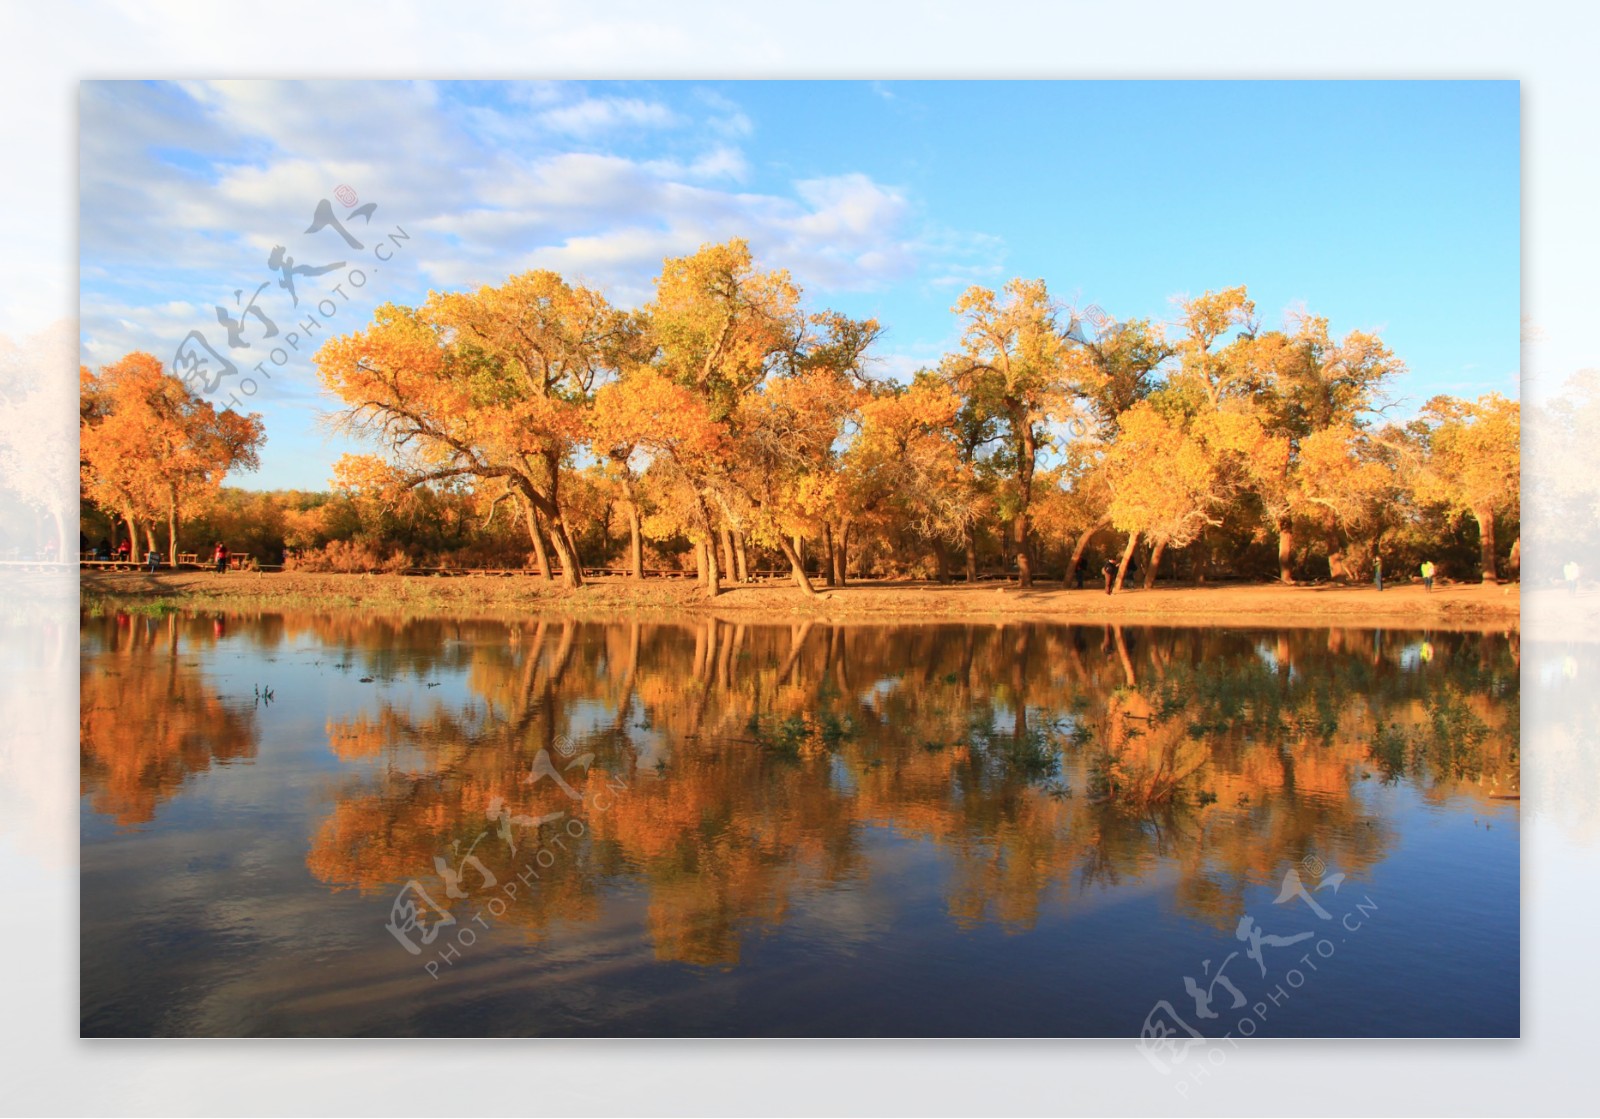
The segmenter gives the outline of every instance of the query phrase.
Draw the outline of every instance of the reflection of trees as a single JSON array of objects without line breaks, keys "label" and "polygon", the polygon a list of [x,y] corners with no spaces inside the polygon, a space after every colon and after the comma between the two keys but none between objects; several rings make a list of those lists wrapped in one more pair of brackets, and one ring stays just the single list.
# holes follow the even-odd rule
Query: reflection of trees
[{"label": "reflection of trees", "polygon": [[[794,898],[868,876],[867,844],[895,836],[933,843],[949,865],[948,909],[955,922],[1028,928],[1048,901],[1067,904],[1080,890],[1167,874],[1183,912],[1224,927],[1237,920],[1244,891],[1311,853],[1350,873],[1382,859],[1393,837],[1363,790],[1403,781],[1431,800],[1513,795],[1518,787],[1516,640],[1493,635],[1326,631],[1162,630],[1044,625],[883,627],[876,626],[463,621],[284,615],[229,619],[226,627],[266,650],[311,641],[330,670],[391,681],[459,677],[471,698],[378,699],[356,716],[327,723],[329,749],[349,767],[311,844],[308,866],[322,882],[383,895],[414,878],[442,898],[442,873],[472,850],[502,879],[560,836],[559,864],[505,914],[535,935],[551,921],[594,918],[611,882],[641,888],[658,955],[706,965],[736,962],[745,933],[784,921]],[[253,756],[250,712],[230,709],[178,648],[194,649],[220,637],[219,619],[119,615],[84,623],[82,776],[93,807],[128,825],[152,819],[160,802],[214,760]],[[539,764],[558,765],[582,809],[552,780],[529,781]],[[608,773],[628,786],[595,810]],[[577,814],[587,822],[577,838],[556,830]]]},{"label": "reflection of trees", "polygon": [[[1430,797],[1482,796],[1517,786],[1515,650],[1502,637],[1435,634],[1422,657],[1420,639],[1362,631],[1125,630],[1042,625],[905,627],[759,626],[711,620],[696,624],[418,623],[344,635],[366,672],[418,641],[444,639],[416,626],[452,627],[446,662],[462,668],[476,698],[463,705],[381,709],[328,729],[340,757],[378,759],[345,787],[314,841],[309,865],[322,881],[382,893],[413,877],[442,891],[433,860],[490,833],[478,849],[492,868],[516,865],[496,824],[574,807],[551,782],[525,782],[541,750],[593,753],[593,773],[620,774],[630,785],[604,812],[589,812],[587,836],[566,843],[561,866],[514,915],[531,929],[593,913],[608,879],[642,883],[658,955],[699,964],[735,962],[743,932],[782,921],[796,892],[868,874],[863,848],[870,828],[935,842],[952,864],[949,910],[957,922],[1030,926],[1046,898],[1088,886],[1177,872],[1176,901],[1187,913],[1224,926],[1237,919],[1246,885],[1271,881],[1308,853],[1353,873],[1383,857],[1392,835],[1365,806],[1364,782],[1409,781]],[[508,830],[511,841],[532,845],[538,838]]]},{"label": "reflection of trees", "polygon": [[81,680],[80,725],[80,780],[93,809],[128,827],[154,820],[158,803],[175,794],[191,775],[208,770],[213,762],[254,757],[255,731],[252,712],[223,704],[212,681],[177,656],[180,638],[187,649],[215,640],[216,624],[211,618],[156,617],[118,614],[85,621]]}]

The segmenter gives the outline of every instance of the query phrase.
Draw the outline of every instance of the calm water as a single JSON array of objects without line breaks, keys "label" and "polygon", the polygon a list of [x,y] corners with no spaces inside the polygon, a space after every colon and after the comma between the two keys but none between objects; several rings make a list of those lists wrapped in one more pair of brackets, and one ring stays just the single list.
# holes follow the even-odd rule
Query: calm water
[{"label": "calm water", "polygon": [[1518,640],[1514,634],[1340,630],[1218,630],[1033,624],[906,626],[403,621],[355,615],[87,617],[82,630],[81,1008],[84,1035],[1118,1035],[1515,1035],[1519,1030]]}]

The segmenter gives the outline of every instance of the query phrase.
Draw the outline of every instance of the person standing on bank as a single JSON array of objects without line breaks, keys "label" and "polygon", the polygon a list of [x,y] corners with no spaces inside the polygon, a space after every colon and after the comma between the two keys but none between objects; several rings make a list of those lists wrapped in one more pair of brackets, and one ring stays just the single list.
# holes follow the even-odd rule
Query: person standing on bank
[{"label": "person standing on bank", "polygon": [[1425,560],[1421,565],[1420,570],[1426,592],[1431,592],[1433,585],[1436,568],[1431,560]]},{"label": "person standing on bank", "polygon": [[214,554],[216,569],[216,573],[225,573],[227,569],[229,554],[228,550],[225,544],[219,541],[216,545]]},{"label": "person standing on bank", "polygon": [[1117,569],[1117,563],[1113,560],[1109,558],[1104,562],[1102,569],[1104,580],[1105,593],[1110,596],[1113,592],[1113,586]]},{"label": "person standing on bank", "polygon": [[1383,569],[1381,555],[1375,559],[1374,576],[1374,582],[1377,591],[1381,593],[1383,589]]}]

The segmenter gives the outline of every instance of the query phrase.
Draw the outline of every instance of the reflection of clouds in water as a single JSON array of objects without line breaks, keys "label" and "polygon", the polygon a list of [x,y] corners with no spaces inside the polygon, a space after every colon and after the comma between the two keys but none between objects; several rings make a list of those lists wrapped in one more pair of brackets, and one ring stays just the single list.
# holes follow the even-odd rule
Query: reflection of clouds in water
[{"label": "reflection of clouds in water", "polygon": [[[1263,641],[1256,646],[1256,655],[1267,668],[1273,672],[1278,672],[1283,661],[1280,657],[1279,648],[1270,643]],[[1300,671],[1291,661],[1287,667],[1287,677],[1290,682],[1298,682],[1300,678]]]},{"label": "reflection of clouds in water", "polygon": [[895,676],[889,676],[878,680],[862,692],[859,698],[865,706],[876,707],[901,686],[902,678]]},{"label": "reflection of clouds in water", "polygon": [[666,735],[649,724],[647,710],[642,701],[635,696],[630,703],[624,723],[629,729],[630,741],[637,751],[636,770],[654,769],[659,765],[669,764],[672,756],[671,744]]}]

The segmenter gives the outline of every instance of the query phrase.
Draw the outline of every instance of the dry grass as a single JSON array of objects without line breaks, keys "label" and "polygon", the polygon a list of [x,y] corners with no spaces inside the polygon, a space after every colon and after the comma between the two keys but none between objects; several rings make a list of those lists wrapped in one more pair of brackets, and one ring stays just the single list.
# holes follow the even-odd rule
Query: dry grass
[{"label": "dry grass", "polygon": [[1055,583],[1023,590],[1012,584],[855,583],[807,597],[788,580],[729,586],[712,601],[689,579],[597,578],[585,587],[571,590],[533,575],[437,577],[292,572],[219,574],[203,571],[174,573],[90,572],[81,576],[83,606],[99,611],[129,604],[234,610],[364,609],[416,614],[486,615],[541,613],[575,616],[717,614],[766,616],[776,619],[975,621],[1014,619],[1161,624],[1356,626],[1412,625],[1439,628],[1516,628],[1519,624],[1519,586],[1451,585],[1426,594],[1420,586],[1396,586],[1379,593],[1370,587],[1250,585],[1159,587],[1151,590],[1131,589],[1109,597],[1100,590],[1065,590]]}]

